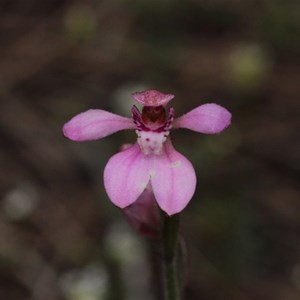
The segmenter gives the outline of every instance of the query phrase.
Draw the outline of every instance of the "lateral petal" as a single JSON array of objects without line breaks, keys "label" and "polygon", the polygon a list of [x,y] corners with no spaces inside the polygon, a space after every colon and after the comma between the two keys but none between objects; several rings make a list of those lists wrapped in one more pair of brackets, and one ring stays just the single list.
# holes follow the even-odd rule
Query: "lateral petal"
[{"label": "lateral petal", "polygon": [[196,183],[196,177],[194,169],[190,161],[181,154],[175,150],[170,140],[167,140],[165,144],[165,149],[164,154],[157,156],[152,156],[153,161],[152,166],[152,171],[150,169],[151,183],[154,194],[160,208],[169,215],[172,215],[178,213],[183,210],[191,199],[195,191]]},{"label": "lateral petal", "polygon": [[118,153],[111,157],[106,166],[104,172],[104,183],[106,191],[111,201],[117,206],[121,208],[124,208],[136,201],[137,199],[145,189],[149,181],[149,174],[148,170],[149,162],[149,158],[142,153],[138,144],[136,144],[123,151]]},{"label": "lateral petal", "polygon": [[68,138],[74,141],[84,141],[100,139],[121,130],[134,128],[135,126],[132,120],[128,118],[117,115],[103,110],[95,109],[91,109],[77,115],[64,125],[63,130],[63,134]]},{"label": "lateral petal", "polygon": [[231,113],[226,109],[219,105],[211,103],[201,105],[184,115],[175,120],[173,126],[175,128],[186,128],[198,132],[208,134],[214,134],[218,133],[222,131],[230,125],[231,119]]}]

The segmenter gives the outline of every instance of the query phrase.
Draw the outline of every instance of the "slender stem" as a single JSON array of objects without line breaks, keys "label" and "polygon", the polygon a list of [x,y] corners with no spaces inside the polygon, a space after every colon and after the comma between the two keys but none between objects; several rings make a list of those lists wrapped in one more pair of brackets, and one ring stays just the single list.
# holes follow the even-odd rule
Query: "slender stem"
[{"label": "slender stem", "polygon": [[163,234],[162,238],[163,242],[163,248],[164,252],[163,257],[164,278],[165,290],[165,300],[180,300],[180,293],[179,289],[177,269],[176,260],[176,254],[178,246],[178,240],[179,218],[179,214],[170,217],[166,215],[163,216]]}]

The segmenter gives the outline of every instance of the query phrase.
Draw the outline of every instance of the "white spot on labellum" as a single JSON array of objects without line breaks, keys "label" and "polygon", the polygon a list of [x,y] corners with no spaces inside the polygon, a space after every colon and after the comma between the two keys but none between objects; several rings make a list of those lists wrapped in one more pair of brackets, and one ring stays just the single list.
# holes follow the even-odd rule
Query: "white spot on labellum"
[{"label": "white spot on labellum", "polygon": [[177,168],[181,166],[181,162],[182,161],[179,160],[175,161],[170,164],[171,168]]}]

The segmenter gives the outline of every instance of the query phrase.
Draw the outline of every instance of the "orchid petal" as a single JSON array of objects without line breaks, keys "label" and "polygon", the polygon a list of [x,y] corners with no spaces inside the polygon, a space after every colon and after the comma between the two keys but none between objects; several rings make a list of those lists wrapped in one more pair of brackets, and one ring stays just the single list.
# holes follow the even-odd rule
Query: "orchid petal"
[{"label": "orchid petal", "polygon": [[173,127],[176,128],[185,128],[190,129],[197,132],[208,134],[214,134],[218,133],[222,131],[230,125],[231,119],[231,113],[227,110],[221,106],[213,103],[210,103],[199,106],[191,111],[175,120]]},{"label": "orchid petal", "polygon": [[74,117],[68,122],[64,125],[63,130],[64,135],[68,138],[74,141],[83,141],[94,140],[102,138],[121,130],[134,128],[135,126],[131,119],[114,114],[103,110],[95,109],[91,109],[87,111],[79,114]]},{"label": "orchid petal", "polygon": [[132,94],[133,98],[138,102],[144,106],[150,106],[154,107],[163,105],[167,105],[167,103],[175,97],[174,95],[170,94],[164,94],[152,89],[142,92],[136,92]]},{"label": "orchid petal", "polygon": [[167,140],[165,144],[165,153],[159,156],[152,156],[153,162],[151,171],[150,169],[151,183],[154,194],[160,208],[169,215],[172,215],[182,211],[191,199],[195,191],[196,183],[196,177],[194,169],[190,161],[174,149],[170,140]]},{"label": "orchid petal", "polygon": [[106,191],[111,201],[117,206],[121,208],[124,208],[136,201],[137,199],[145,189],[149,181],[149,172],[147,172],[149,164],[149,158],[142,153],[138,144],[136,144],[131,147],[123,151],[118,153],[111,157],[106,166],[104,172],[104,183]]}]

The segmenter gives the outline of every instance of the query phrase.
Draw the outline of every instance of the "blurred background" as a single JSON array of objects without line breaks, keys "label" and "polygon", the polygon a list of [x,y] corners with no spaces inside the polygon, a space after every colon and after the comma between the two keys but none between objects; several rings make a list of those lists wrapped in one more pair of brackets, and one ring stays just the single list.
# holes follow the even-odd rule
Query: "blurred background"
[{"label": "blurred background", "polygon": [[198,181],[196,195],[182,214],[181,233],[186,242],[188,256],[185,274],[185,300],[300,300],[300,193],[299,184],[300,162],[299,122],[300,103],[300,2],[291,0],[226,0],[139,0],[42,0],[0,0],[0,245],[0,298],[10,300],[160,300],[156,262],[160,250],[153,242],[141,237],[125,222],[122,214],[108,199],[103,187],[102,175],[107,159],[118,151],[122,143],[135,142],[135,132],[121,132],[97,142],[75,143],[63,138],[61,131],[63,124],[76,114],[90,108],[99,108],[129,116],[132,103],[130,93],[150,88],[177,95],[172,103],[178,116],[203,103],[214,102],[224,106],[233,113],[232,126],[219,136],[207,136],[183,130],[174,131],[172,136],[175,147],[192,161],[197,173]]}]

